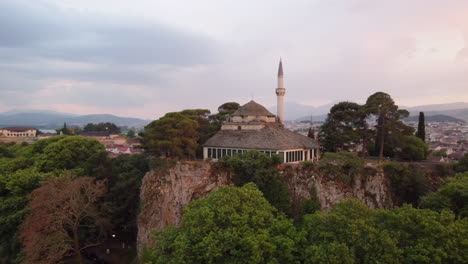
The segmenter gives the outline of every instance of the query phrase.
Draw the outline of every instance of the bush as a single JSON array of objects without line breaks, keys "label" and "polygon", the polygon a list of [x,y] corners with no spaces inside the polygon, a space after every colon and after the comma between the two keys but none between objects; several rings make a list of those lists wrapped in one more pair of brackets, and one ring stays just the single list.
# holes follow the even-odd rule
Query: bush
[{"label": "bush", "polygon": [[351,152],[342,152],[334,153],[328,152],[324,154],[324,155],[319,164],[321,170],[328,174],[334,175],[341,176],[344,181],[350,185],[353,181],[354,177],[358,175],[362,175],[364,167],[364,159],[360,158],[357,153]]},{"label": "bush", "polygon": [[425,176],[423,171],[413,166],[409,166],[403,165],[397,162],[388,162],[383,166],[385,175],[390,178],[392,189],[396,203],[410,203],[414,205],[417,205],[421,196],[429,192],[431,188],[430,182],[428,180]]},{"label": "bush", "polygon": [[227,168],[233,172],[233,183],[237,186],[243,186],[244,184],[254,182],[263,193],[266,199],[276,208],[280,211],[285,213],[289,213],[290,204],[289,201],[289,192],[288,187],[284,180],[280,175],[276,167],[280,162],[279,157],[275,155],[271,158],[265,154],[258,151],[249,151],[240,155],[235,155],[232,157],[225,157],[218,162],[218,166],[222,168]]},{"label": "bush", "polygon": [[152,249],[147,249],[143,256],[143,263],[153,264],[162,263],[166,264],[197,263],[295,263],[297,254],[296,249],[297,233],[291,221],[286,219],[281,215],[276,215],[276,209],[269,204],[255,185],[250,183],[242,187],[224,186],[210,194],[206,198],[190,202],[184,209],[184,213],[180,227],[171,227],[155,235],[156,240]]},{"label": "bush", "polygon": [[422,198],[420,206],[422,208],[426,208],[437,211],[447,210],[448,209],[452,211],[457,215],[461,217],[468,217],[468,172],[458,174],[453,178],[445,180],[444,185],[438,190]]},{"label": "bush", "polygon": [[405,136],[403,140],[403,144],[402,149],[399,155],[402,159],[410,161],[420,161],[426,159],[427,156],[429,152],[428,147],[428,146],[423,140],[418,137],[414,136]]}]

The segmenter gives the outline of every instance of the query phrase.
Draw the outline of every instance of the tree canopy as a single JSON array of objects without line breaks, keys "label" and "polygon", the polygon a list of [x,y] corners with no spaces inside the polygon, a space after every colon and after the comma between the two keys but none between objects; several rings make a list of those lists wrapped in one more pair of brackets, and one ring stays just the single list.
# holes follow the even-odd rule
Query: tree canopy
[{"label": "tree canopy", "polygon": [[402,159],[410,161],[420,161],[425,160],[429,152],[428,146],[423,140],[416,136],[404,136],[402,149],[399,155]]},{"label": "tree canopy", "polygon": [[426,208],[437,211],[447,210],[448,209],[452,211],[457,215],[461,217],[468,217],[468,172],[456,174],[454,178],[446,179],[443,186],[435,192],[429,194],[423,197],[420,206],[422,208]]},{"label": "tree canopy", "polygon": [[[92,177],[83,177],[75,178],[70,175],[66,175],[58,179],[50,179],[42,186],[34,190],[31,194],[31,199],[28,205],[29,213],[23,223],[21,229],[21,238],[24,246],[23,251],[25,255],[24,263],[54,263],[62,259],[64,253],[68,250],[73,249],[77,254],[79,263],[83,263],[81,256],[81,251],[86,247],[92,245],[96,245],[102,237],[103,232],[95,231],[102,229],[106,222],[97,207],[97,203],[100,198],[104,196],[106,190],[105,181],[97,181]],[[88,230],[87,236],[80,235],[84,229]],[[89,231],[96,234],[91,236]]]},{"label": "tree canopy", "polygon": [[93,123],[89,123],[83,127],[83,132],[106,132],[110,134],[120,134],[121,132],[120,128],[116,125],[114,123],[106,122],[104,123],[99,123],[95,124]]},{"label": "tree canopy", "polygon": [[176,264],[191,263],[295,263],[295,257],[296,231],[291,221],[276,215],[275,210],[266,200],[254,184],[250,183],[240,187],[224,186],[213,192],[203,199],[193,201],[185,207],[181,225],[177,228],[173,227],[156,234],[154,248],[147,251],[143,258],[143,263],[172,263]]},{"label": "tree canopy", "polygon": [[394,148],[401,146],[401,140],[403,135],[412,135],[415,131],[410,127],[405,125],[400,119],[410,116],[408,110],[400,110],[388,93],[378,92],[369,97],[366,102],[365,106],[367,113],[376,117],[377,121],[376,129],[377,135],[375,142],[376,149],[378,149],[378,156],[382,159],[384,155],[385,143],[390,141],[392,144],[387,144],[387,148],[389,148],[389,152],[392,153]]},{"label": "tree canopy", "polygon": [[365,140],[368,133],[370,132],[367,128],[366,118],[367,114],[363,106],[352,102],[341,102],[336,104],[331,108],[327,118],[321,128],[321,137],[324,150],[333,152],[340,151],[348,151],[356,147],[360,143],[366,144]]},{"label": "tree canopy", "polygon": [[275,155],[271,158],[265,154],[258,151],[248,151],[248,152],[230,157],[226,156],[219,162],[219,166],[231,169],[233,173],[233,181],[236,186],[243,186],[243,185],[251,182],[255,183],[262,192],[267,200],[276,208],[280,211],[287,213],[289,212],[289,192],[288,187],[281,176],[280,176],[276,167],[280,162],[279,157]]}]

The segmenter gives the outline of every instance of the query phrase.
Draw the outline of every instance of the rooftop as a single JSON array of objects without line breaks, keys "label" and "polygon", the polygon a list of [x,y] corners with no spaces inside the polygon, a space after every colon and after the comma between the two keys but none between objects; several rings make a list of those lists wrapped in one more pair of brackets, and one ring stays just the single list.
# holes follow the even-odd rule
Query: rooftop
[{"label": "rooftop", "polygon": [[240,107],[237,111],[232,114],[232,116],[276,116],[269,111],[263,106],[259,104],[252,100],[251,101],[244,105]]},{"label": "rooftop", "polygon": [[235,148],[248,149],[271,150],[311,149],[320,147],[316,140],[310,138],[291,131],[277,124],[272,123],[259,130],[221,130],[204,144],[205,147],[214,147]]}]

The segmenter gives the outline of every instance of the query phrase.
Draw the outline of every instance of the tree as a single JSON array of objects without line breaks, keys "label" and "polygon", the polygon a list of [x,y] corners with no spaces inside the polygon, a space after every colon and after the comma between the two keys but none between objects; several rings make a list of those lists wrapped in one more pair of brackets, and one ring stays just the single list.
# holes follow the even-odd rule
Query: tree
[{"label": "tree", "polygon": [[240,105],[238,103],[234,102],[228,102],[223,104],[218,107],[218,113],[209,116],[210,123],[212,124],[213,128],[213,129],[216,133],[221,127],[222,123],[226,121],[229,116],[239,109]]},{"label": "tree", "polygon": [[365,106],[367,113],[376,116],[377,120],[376,131],[377,129],[377,135],[376,144],[380,160],[382,160],[384,155],[385,139],[392,135],[392,140],[399,141],[401,136],[407,134],[409,129],[412,135],[413,132],[410,127],[403,124],[400,120],[401,119],[409,116],[409,112],[405,110],[399,110],[398,107],[388,93],[378,92],[369,97],[366,102]]},{"label": "tree", "polygon": [[468,172],[468,153],[465,153],[463,157],[453,166],[454,170],[459,173]]},{"label": "tree", "polygon": [[[99,244],[102,239],[102,229],[105,225],[106,221],[101,215],[96,205],[99,199],[104,196],[106,190],[105,181],[96,181],[91,177],[83,177],[75,178],[70,175],[66,175],[59,179],[50,179],[42,186],[38,188],[31,193],[31,200],[28,205],[29,213],[21,227],[21,237],[23,244],[23,249],[25,256],[25,263],[54,263],[62,259],[64,253],[71,249],[77,254],[79,263],[83,263],[81,252],[86,247]],[[97,234],[92,241],[89,235],[85,239],[80,235],[84,230]]]},{"label": "tree", "polygon": [[282,212],[288,213],[290,205],[289,200],[289,192],[288,187],[283,178],[280,176],[276,167],[280,162],[279,157],[275,155],[271,158],[265,154],[258,151],[249,151],[240,155],[235,155],[231,157],[226,156],[219,161],[219,166],[230,169],[233,173],[232,181],[237,186],[243,186],[243,185],[251,182],[255,183],[262,192],[267,200],[277,209]]},{"label": "tree", "polygon": [[386,162],[383,167],[386,178],[387,176],[390,180],[392,190],[394,203],[398,205],[405,203],[409,203],[415,206],[417,206],[421,197],[431,191],[431,186],[429,181],[425,175],[424,171],[416,167],[411,165],[407,166],[397,162]]},{"label": "tree", "polygon": [[197,141],[199,138],[199,132],[198,134],[199,125],[197,121],[190,117],[181,113],[173,112],[175,113],[168,113],[163,117],[158,120],[153,121],[145,127],[142,138],[142,142],[144,147],[151,155],[184,158],[191,158],[195,157],[197,146],[198,146]]},{"label": "tree", "polygon": [[114,123],[106,122],[104,123],[99,123],[97,124],[89,123],[83,128],[83,132],[106,132],[110,134],[120,134],[121,132],[120,128],[116,125]]},{"label": "tree", "polygon": [[107,214],[116,228],[117,230],[132,234],[136,234],[136,221],[138,212],[139,204],[140,185],[144,176],[149,170],[148,161],[146,156],[142,154],[137,155],[121,155],[111,160],[112,173],[107,177],[106,177],[109,190],[104,199],[104,200],[108,205],[109,212]]},{"label": "tree", "polygon": [[399,263],[395,258],[398,254],[397,242],[388,233],[384,232],[377,227],[373,218],[375,212],[357,200],[350,200],[337,203],[329,213],[323,212],[319,212],[305,216],[300,229],[305,235],[305,240],[302,241],[300,252],[305,263],[309,264],[316,263]]},{"label": "tree", "polygon": [[135,131],[132,129],[128,130],[126,137],[127,136],[129,138],[134,138],[135,136]]},{"label": "tree", "polygon": [[389,210],[376,210],[370,209],[359,201],[355,200],[348,200],[336,204],[330,212],[319,212],[305,216],[298,233],[305,236],[301,241],[299,250],[301,257],[302,263],[465,263],[468,256],[466,240],[468,233],[468,223],[465,219],[457,220],[451,212],[447,211],[439,212],[417,209],[409,205]]},{"label": "tree", "polygon": [[51,143],[44,148],[37,162],[37,166],[41,172],[49,172],[65,170],[72,170],[79,175],[91,175],[96,176],[96,174],[106,162],[107,154],[103,145],[96,140],[80,136],[69,136],[60,138],[58,141]]},{"label": "tree", "polygon": [[181,225],[177,228],[171,227],[164,231],[156,233],[155,242],[152,249],[147,250],[143,255],[143,263],[149,263],[153,264],[162,263],[174,264],[195,263],[296,263],[296,249],[295,245],[298,238],[296,231],[291,221],[286,219],[281,215],[275,215],[276,210],[268,203],[254,184],[247,184],[242,187],[224,186],[213,192],[203,199],[191,201],[184,209]]},{"label": "tree", "polygon": [[321,138],[323,139],[324,151],[334,152],[339,151],[348,151],[355,147],[360,142],[363,137],[363,132],[365,125],[366,113],[360,105],[352,102],[341,102],[336,104],[331,108],[326,120],[321,129]]},{"label": "tree", "polygon": [[464,217],[468,217],[468,172],[463,173],[459,173],[453,178],[445,180],[444,185],[438,190],[423,197],[422,198],[420,206],[421,208],[425,208],[437,211],[450,210],[454,212],[457,216]]},{"label": "tree", "polygon": [[422,112],[420,112],[419,115],[418,130],[417,128],[416,136],[425,142],[425,120],[424,113]]},{"label": "tree", "polygon": [[402,159],[410,161],[420,161],[426,159],[427,156],[429,152],[427,144],[417,136],[404,136],[404,141],[402,149],[400,153],[399,154]]}]

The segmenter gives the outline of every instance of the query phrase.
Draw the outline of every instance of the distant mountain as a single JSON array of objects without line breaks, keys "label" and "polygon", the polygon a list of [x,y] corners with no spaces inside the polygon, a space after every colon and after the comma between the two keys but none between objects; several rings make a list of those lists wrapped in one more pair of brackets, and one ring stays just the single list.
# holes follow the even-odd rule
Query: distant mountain
[{"label": "distant mountain", "polygon": [[[428,122],[467,122],[464,120],[456,118],[446,115],[439,114],[437,115],[433,115],[429,116],[425,115],[425,121]],[[417,121],[419,120],[419,116],[418,116],[414,115],[416,116],[411,116],[405,119],[405,121]]]},{"label": "distant mountain", "polygon": [[425,105],[410,107],[406,107],[402,106],[399,108],[405,109],[411,112],[411,113],[416,112],[421,112],[419,111],[427,112],[444,111],[458,109],[468,109],[468,103],[464,102],[455,102],[457,103],[437,104]]},{"label": "distant mountain", "polygon": [[9,111],[9,112],[0,114],[0,127],[13,126],[30,126],[42,129],[55,129],[63,126],[64,122],[66,122],[68,126],[83,126],[89,123],[109,122],[114,123],[118,126],[138,127],[142,127],[148,124],[151,120],[145,120],[136,118],[124,117],[120,117],[113,115],[106,114],[86,115],[80,116],[64,113],[50,111],[28,112],[22,112]]},{"label": "distant mountain", "polygon": [[[309,116],[307,120],[310,120],[310,116],[319,116],[326,115],[331,107],[335,104],[333,103],[327,104],[316,107],[309,105],[300,104],[295,102],[285,102],[285,120],[296,120],[305,117]],[[269,108],[269,111],[276,115],[277,112],[277,106],[273,106]],[[315,120],[318,121],[320,120]]]},{"label": "distant mountain", "polygon": [[[468,121],[468,103],[462,102],[458,102],[454,103],[425,105],[410,107],[400,106],[401,109],[405,109],[409,111],[411,116],[417,116],[422,111],[428,116],[444,115],[463,120]],[[335,103],[332,103],[316,107],[292,102],[285,102],[285,120],[294,120],[299,121],[310,120],[312,114],[313,121],[324,121],[330,109]],[[276,106],[268,108],[272,113],[276,114]]]},{"label": "distant mountain", "polygon": [[51,110],[31,109],[15,109],[6,112],[0,113],[0,115],[6,115],[25,114],[25,113],[32,114],[47,114],[65,116],[77,116],[76,114],[66,113],[59,112]]}]

